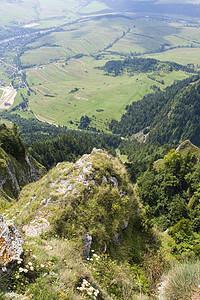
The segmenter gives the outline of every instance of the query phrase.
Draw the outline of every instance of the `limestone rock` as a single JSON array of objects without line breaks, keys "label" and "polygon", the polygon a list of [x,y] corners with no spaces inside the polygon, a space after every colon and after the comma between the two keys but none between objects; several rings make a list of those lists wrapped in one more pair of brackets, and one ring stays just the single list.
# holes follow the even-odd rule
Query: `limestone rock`
[{"label": "limestone rock", "polygon": [[7,223],[1,215],[0,216],[0,262],[2,266],[2,270],[5,271],[7,270],[7,266],[10,265],[16,261],[19,260],[23,252],[23,250],[22,246],[24,242],[15,224],[8,222]]},{"label": "limestone rock", "polygon": [[90,249],[91,249],[92,239],[92,235],[91,237],[88,233],[86,234],[85,234],[83,239],[85,247],[83,254],[85,258],[89,257]]}]

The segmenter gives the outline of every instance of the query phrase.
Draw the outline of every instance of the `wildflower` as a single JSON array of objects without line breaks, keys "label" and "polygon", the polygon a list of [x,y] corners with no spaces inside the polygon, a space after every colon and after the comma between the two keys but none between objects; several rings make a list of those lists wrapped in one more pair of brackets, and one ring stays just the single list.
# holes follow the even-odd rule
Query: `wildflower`
[{"label": "wildflower", "polygon": [[29,262],[28,265],[31,266],[32,266],[32,262]]},{"label": "wildflower", "polygon": [[43,268],[45,267],[44,264],[39,265]]},{"label": "wildflower", "polygon": [[19,279],[19,275],[17,273],[16,278],[17,279]]},{"label": "wildflower", "polygon": [[93,261],[93,258],[90,258],[90,261]]},{"label": "wildflower", "polygon": [[20,274],[21,273],[25,270],[21,267],[19,269]]},{"label": "wildflower", "polygon": [[36,258],[35,254],[34,256],[33,254],[33,258]]},{"label": "wildflower", "polygon": [[85,284],[89,282],[85,279],[83,279],[83,284]]},{"label": "wildflower", "polygon": [[21,264],[21,261],[19,260],[18,259],[17,264]]},{"label": "wildflower", "polygon": [[92,252],[94,252],[93,248],[91,251]]},{"label": "wildflower", "polygon": [[30,268],[31,271],[34,271],[34,267],[32,265]]},{"label": "wildflower", "polygon": [[98,255],[94,253],[93,256],[93,257],[97,258],[98,256]]},{"label": "wildflower", "polygon": [[27,273],[28,271],[29,270],[25,268],[24,270],[23,268],[24,273]]}]

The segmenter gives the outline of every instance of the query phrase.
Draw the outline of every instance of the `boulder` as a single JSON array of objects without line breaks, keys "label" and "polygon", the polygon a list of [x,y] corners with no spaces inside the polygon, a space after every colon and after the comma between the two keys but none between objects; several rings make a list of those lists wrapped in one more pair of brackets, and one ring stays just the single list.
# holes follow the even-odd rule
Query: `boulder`
[{"label": "boulder", "polygon": [[3,217],[3,216],[0,215],[0,263],[2,270],[2,271],[6,272],[7,270],[8,265],[10,266],[16,262],[18,260],[20,260],[20,258],[23,252],[23,248],[22,246],[24,242],[15,224],[10,222],[6,222]]}]

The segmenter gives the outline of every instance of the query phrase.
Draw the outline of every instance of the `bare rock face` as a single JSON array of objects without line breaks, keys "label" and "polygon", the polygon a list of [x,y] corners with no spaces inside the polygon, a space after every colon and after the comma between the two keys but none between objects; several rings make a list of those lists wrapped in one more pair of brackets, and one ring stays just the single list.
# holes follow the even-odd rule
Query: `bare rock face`
[{"label": "bare rock face", "polygon": [[15,224],[8,222],[7,223],[1,215],[0,216],[0,261],[1,267],[3,272],[7,271],[7,267],[18,260],[19,260],[23,252],[23,250],[22,246],[24,242],[18,230],[15,225]]}]

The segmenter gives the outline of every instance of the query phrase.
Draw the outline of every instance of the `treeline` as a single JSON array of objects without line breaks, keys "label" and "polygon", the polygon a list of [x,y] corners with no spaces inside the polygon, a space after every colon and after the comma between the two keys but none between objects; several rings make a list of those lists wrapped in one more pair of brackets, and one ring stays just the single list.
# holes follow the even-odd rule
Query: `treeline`
[{"label": "treeline", "polygon": [[186,72],[193,72],[193,70],[185,66],[176,63],[170,62],[161,62],[155,59],[149,58],[139,58],[135,57],[133,58],[127,58],[123,60],[113,60],[109,61],[102,67],[98,67],[98,69],[103,70],[105,71],[107,75],[111,75],[118,76],[126,72],[126,73],[131,74],[137,72],[141,73],[145,73],[154,71],[158,70],[167,69],[168,71],[181,70],[185,71]]},{"label": "treeline", "polygon": [[146,96],[140,101],[134,102],[126,107],[127,112],[122,117],[120,121],[112,120],[109,126],[111,131],[125,137],[131,136],[142,130],[145,134],[149,132],[147,140],[150,143],[155,143],[157,142],[163,145],[167,143],[177,144],[182,140],[189,139],[198,146],[200,145],[200,141],[199,137],[200,131],[200,107],[199,103],[200,99],[200,90],[199,75],[194,75],[194,76],[175,83],[164,91],[159,91],[155,94],[150,94]]},{"label": "treeline", "polygon": [[0,146],[6,153],[11,155],[15,157],[18,161],[19,160],[25,156],[25,148],[20,138],[20,132],[18,132],[17,126],[14,124],[12,128],[12,129],[7,128],[5,124],[0,124]]},{"label": "treeline", "polygon": [[121,138],[119,136],[107,134],[100,134],[87,132],[75,131],[70,131],[65,134],[56,138],[50,140],[46,140],[41,142],[36,142],[29,146],[28,151],[34,158],[48,169],[52,168],[54,166],[59,162],[66,161],[75,161],[81,156],[85,154],[90,153],[94,147],[109,150],[112,154],[116,154],[114,149],[118,148],[121,142]]},{"label": "treeline", "polygon": [[58,136],[58,135],[62,135],[66,133],[67,132],[67,128],[66,126],[60,127],[62,126],[57,126],[43,122],[40,121],[33,117],[28,119],[23,118],[18,114],[12,113],[11,115],[8,111],[1,112],[0,116],[4,119],[6,119],[12,122],[12,123],[16,123],[18,127],[21,132],[21,138],[25,144],[30,144],[36,141],[41,141],[54,138]]},{"label": "treeline", "polygon": [[174,254],[179,257],[181,256],[194,257],[200,255],[200,183],[200,167],[199,160],[200,148],[198,153],[191,149],[182,151],[184,152],[172,150],[165,156],[163,160],[158,161],[149,165],[149,169],[141,176],[138,182],[138,193],[145,207],[147,213],[152,222],[161,228],[161,230],[165,230],[169,228],[168,232],[174,240],[173,249]]},{"label": "treeline", "polygon": [[126,155],[127,159],[127,161],[125,164],[128,169],[130,176],[131,181],[136,184],[137,179],[147,170],[149,166],[152,162],[153,161],[163,158],[173,147],[174,146],[170,144],[160,145],[159,143],[155,143],[150,145],[146,143],[141,143],[134,139],[128,139],[122,141],[119,146],[121,156],[122,155]]}]

